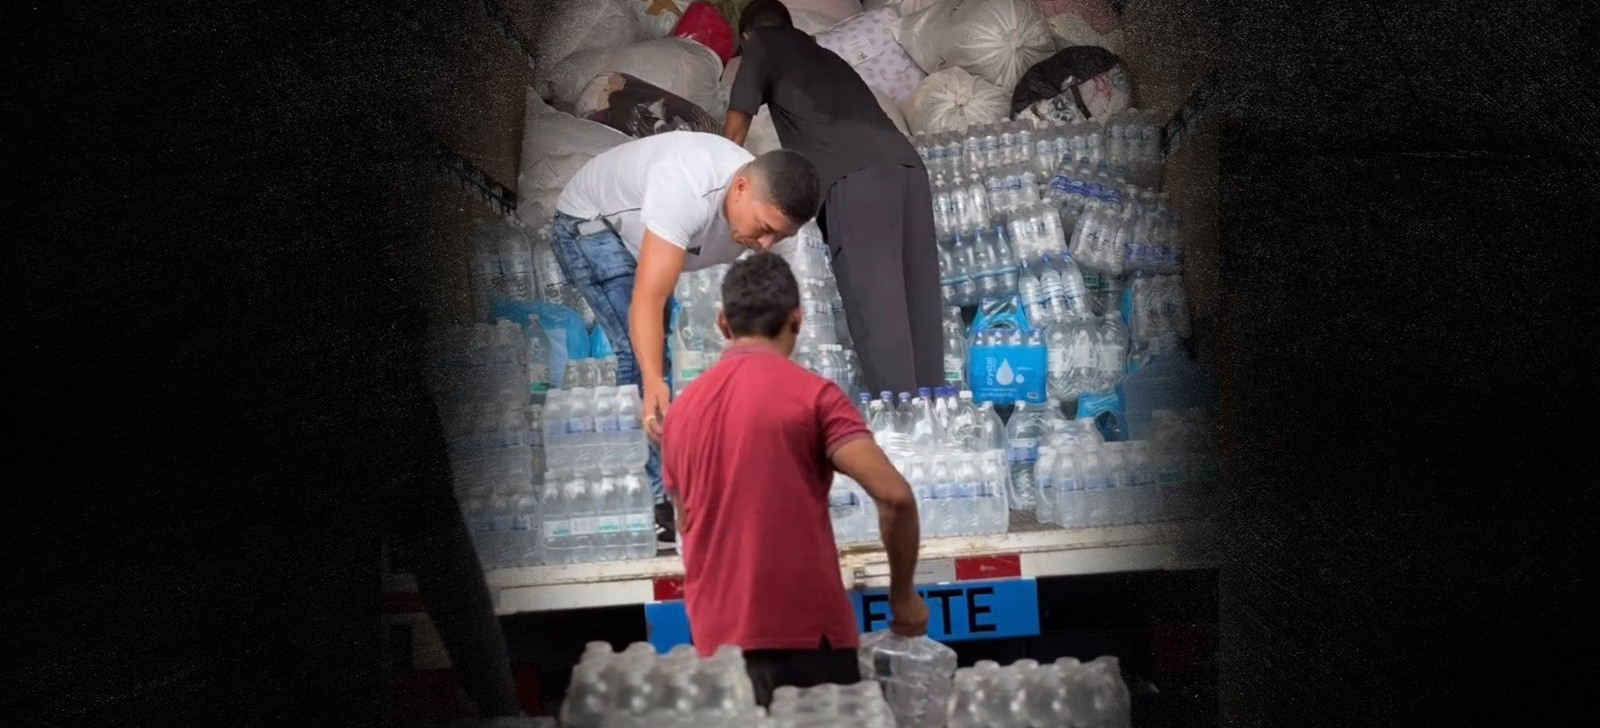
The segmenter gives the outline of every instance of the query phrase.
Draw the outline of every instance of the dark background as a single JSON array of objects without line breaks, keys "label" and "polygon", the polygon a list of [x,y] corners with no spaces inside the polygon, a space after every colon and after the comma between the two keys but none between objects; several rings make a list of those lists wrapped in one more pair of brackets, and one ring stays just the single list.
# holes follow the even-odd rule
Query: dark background
[{"label": "dark background", "polygon": [[[363,564],[325,558],[379,522],[383,486],[361,475],[375,449],[326,449],[327,433],[361,434],[408,415],[407,405],[367,395],[405,387],[403,362],[419,335],[415,297],[384,257],[413,255],[436,223],[398,111],[417,110],[458,62],[433,31],[455,15],[413,3],[180,2],[5,8],[5,108],[6,394],[11,405],[0,639],[0,724],[199,724],[204,716],[269,725],[342,724],[314,699],[269,710],[251,703],[292,668],[262,671],[272,658],[338,661],[342,623],[305,618],[324,632],[297,634],[283,616],[356,598]],[[1224,563],[1219,590],[1220,710],[1225,725],[1589,724],[1595,644],[1596,429],[1589,400],[1597,380],[1595,261],[1598,74],[1581,48],[1600,34],[1593,7],[1546,4],[1252,3],[1227,8],[1222,120]]]}]

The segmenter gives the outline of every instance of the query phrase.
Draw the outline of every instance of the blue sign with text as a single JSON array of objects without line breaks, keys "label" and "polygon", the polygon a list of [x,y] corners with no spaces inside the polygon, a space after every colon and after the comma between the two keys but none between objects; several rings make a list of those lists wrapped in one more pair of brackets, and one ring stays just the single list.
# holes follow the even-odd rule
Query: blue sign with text
[{"label": "blue sign with text", "polygon": [[[917,587],[929,607],[928,636],[942,642],[1000,639],[1035,636],[1040,630],[1036,582],[1031,578],[1006,580],[960,582]],[[645,612],[650,644],[663,653],[677,645],[691,643],[688,619],[681,600],[646,603]],[[887,628],[890,617],[887,589],[848,590],[860,632],[865,633]]]}]

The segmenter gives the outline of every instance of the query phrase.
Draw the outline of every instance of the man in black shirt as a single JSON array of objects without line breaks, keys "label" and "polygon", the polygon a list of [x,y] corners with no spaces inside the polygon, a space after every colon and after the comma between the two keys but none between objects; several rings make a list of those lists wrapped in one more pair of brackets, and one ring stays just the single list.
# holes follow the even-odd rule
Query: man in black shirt
[{"label": "man in black shirt", "polygon": [[753,114],[767,104],[782,146],[802,153],[814,163],[825,197],[818,221],[833,256],[833,266],[867,385],[873,391],[908,392],[944,384],[938,259],[931,190],[925,168],[911,143],[890,121],[871,90],[845,60],[793,26],[788,10],[777,0],[755,0],[741,13],[742,62],[732,87],[724,134],[743,145]]}]

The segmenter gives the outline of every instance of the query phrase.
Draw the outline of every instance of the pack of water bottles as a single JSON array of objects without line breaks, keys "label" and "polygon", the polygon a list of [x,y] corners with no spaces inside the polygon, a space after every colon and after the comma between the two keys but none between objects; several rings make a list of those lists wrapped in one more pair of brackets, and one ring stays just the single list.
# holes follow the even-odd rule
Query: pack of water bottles
[{"label": "pack of water bottles", "polygon": [[[862,367],[853,349],[842,301],[829,263],[829,252],[814,222],[803,226],[797,235],[779,242],[771,251],[788,261],[798,284],[802,317],[792,361],[838,385],[849,397],[861,390]],[[720,286],[729,266],[721,265],[682,274],[673,294],[677,303],[670,346],[673,392],[680,392],[716,361],[727,344],[716,324],[721,305]]]},{"label": "pack of water bottles", "polygon": [[900,636],[887,629],[862,635],[858,655],[858,662],[863,679],[876,681],[881,687],[884,699],[894,716],[896,728],[942,728],[946,724],[954,677],[957,669],[957,656],[953,649],[926,636],[911,638]]},{"label": "pack of water bottles", "polygon": [[1213,421],[1203,409],[1176,411],[1158,410],[1152,414],[1152,427],[1149,439],[1107,442],[1093,437],[1059,439],[1039,449],[1035,475],[1038,491],[1036,519],[1068,528],[1100,527],[1196,518],[1209,514],[1217,476]]},{"label": "pack of water bottles", "polygon": [[649,558],[655,555],[653,528],[653,500],[643,471],[649,450],[640,419],[641,400],[636,386],[604,386],[550,391],[539,415],[542,421],[545,466],[539,500],[544,564],[569,564]]},{"label": "pack of water bottles", "polygon": [[1011,234],[1006,227],[998,226],[974,229],[942,236],[938,243],[942,297],[945,305],[958,307],[975,305],[985,298],[994,298],[1012,295],[1018,291],[1019,261],[1014,251]]},{"label": "pack of water bottles", "polygon": [[681,273],[674,294],[675,307],[669,344],[670,378],[674,394],[680,393],[702,373],[716,362],[727,343],[716,323],[721,304],[720,286],[728,266],[719,265],[704,269]]},{"label": "pack of water bottles", "polygon": [[1176,349],[1180,340],[1189,337],[1191,326],[1187,298],[1180,275],[1146,275],[1141,273],[1134,276],[1124,294],[1129,312],[1132,353],[1140,363],[1152,355]]},{"label": "pack of water bottles", "polygon": [[[1054,163],[1066,149],[1057,150],[1058,138],[1039,136],[1042,131],[1027,121],[1002,121],[968,128],[964,130],[933,133],[919,133],[913,136],[913,146],[924,161],[931,176],[942,174],[948,179],[966,179],[970,174],[1022,164],[1032,173],[1046,172],[1054,168]],[[1046,156],[1051,163],[1047,168],[1037,163],[1037,156]]]},{"label": "pack of water bottles", "polygon": [[539,284],[531,241],[525,229],[514,223],[504,220],[478,220],[471,237],[470,281],[481,318],[487,316],[489,299],[497,296],[515,300],[525,300],[535,297]]},{"label": "pack of water bottles", "polygon": [[551,244],[552,233],[547,225],[529,229],[508,220],[480,220],[476,224],[471,240],[469,283],[473,294],[476,318],[487,318],[492,299],[513,301],[540,300],[566,307],[580,314],[586,327],[594,325],[594,316],[583,297],[565,276],[556,259]]},{"label": "pack of water bottles", "polygon": [[896,728],[895,716],[885,698],[880,683],[873,680],[865,680],[852,685],[823,684],[804,689],[788,686],[775,688],[769,711],[771,728]]},{"label": "pack of water bottles", "polygon": [[535,297],[546,302],[563,306],[580,314],[585,326],[594,327],[596,320],[592,310],[579,290],[566,276],[557,259],[552,246],[553,233],[548,226],[541,226],[531,230],[532,244],[531,249],[534,268],[537,273]]},{"label": "pack of water bottles", "polygon": [[680,645],[660,656],[650,644],[637,641],[618,654],[606,642],[590,642],[572,672],[571,683],[559,712],[563,728],[631,728],[635,726],[719,726],[738,727],[766,725],[766,711],[755,704],[753,686],[747,673],[742,653],[737,647],[721,646],[712,657],[703,659],[689,645]]},{"label": "pack of water bottles", "polygon": [[453,485],[480,562],[486,568],[537,564],[539,548],[538,513],[534,497],[534,475],[542,454],[542,434],[534,423],[538,413],[528,403],[528,369],[519,327],[507,319],[495,323],[452,327],[430,336],[429,357],[449,451]]},{"label": "pack of water bottles", "polygon": [[1152,111],[1130,108],[1114,114],[1105,120],[1103,130],[1105,138],[1106,160],[1114,174],[1125,179],[1131,184],[1151,190],[1159,187],[1164,156],[1161,147],[1162,125]]},{"label": "pack of water bottles", "polygon": [[560,386],[560,390],[593,389],[617,386],[617,360],[614,354],[602,357],[591,357],[569,360]]},{"label": "pack of water bottles", "polygon": [[[1008,472],[1005,466],[1005,428],[991,403],[974,403],[971,392],[944,386],[936,390],[922,387],[916,396],[901,392],[898,403],[890,392],[881,392],[877,400],[860,394],[860,409],[877,442],[910,484],[917,502],[922,537],[931,538],[1005,533],[1009,526]],[[842,545],[871,543],[878,538],[876,508],[859,484],[839,473],[828,496],[837,541]]]},{"label": "pack of water bottles", "polygon": [[432,332],[428,340],[427,354],[432,382],[438,402],[445,405],[482,399],[527,402],[528,375],[525,349],[526,343],[521,330],[513,321],[503,319],[493,324],[479,323],[468,326],[455,325]]},{"label": "pack of water bottles", "polygon": [[1103,656],[1087,663],[1066,656],[1046,665],[1027,658],[1003,667],[993,660],[981,660],[972,667],[955,669],[945,726],[953,728],[1128,728],[1131,724],[1131,695],[1121,676],[1117,658]]},{"label": "pack of water bottles", "polygon": [[542,413],[546,466],[553,471],[564,471],[580,468],[610,469],[642,467],[648,458],[648,445],[640,420],[641,401],[638,389],[633,386],[601,386],[548,391]]},{"label": "pack of water bottles", "polygon": [[[969,328],[968,360],[966,380],[977,401],[1005,405],[1023,401],[1041,403],[1045,400],[1048,362],[1044,331],[1030,321],[1019,296],[1013,295],[994,299],[984,298]],[[955,316],[954,311],[947,311],[947,318]]]},{"label": "pack of water bottles", "polygon": [[800,289],[802,321],[793,360],[810,371],[837,384],[846,395],[853,397],[861,390],[863,375],[861,365],[854,351],[842,300],[831,267],[829,250],[816,223],[808,223],[794,236],[775,245],[772,252],[785,258],[794,274]]}]

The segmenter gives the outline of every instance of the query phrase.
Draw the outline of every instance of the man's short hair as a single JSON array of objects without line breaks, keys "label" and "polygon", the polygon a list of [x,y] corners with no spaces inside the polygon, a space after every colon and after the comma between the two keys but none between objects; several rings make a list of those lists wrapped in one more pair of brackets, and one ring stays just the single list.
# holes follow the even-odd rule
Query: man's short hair
[{"label": "man's short hair", "polygon": [[816,215],[821,201],[820,186],[815,167],[810,160],[798,152],[780,149],[765,153],[755,158],[747,167],[758,186],[764,200],[773,204],[794,224],[803,225]]},{"label": "man's short hair", "polygon": [[739,18],[739,26],[738,30],[741,37],[747,32],[753,29],[763,27],[771,27],[790,28],[794,27],[792,17],[786,6],[779,0],[754,0],[741,11]]},{"label": "man's short hair", "polygon": [[756,336],[771,339],[778,337],[793,312],[800,307],[800,296],[797,281],[789,265],[781,256],[771,253],[760,253],[738,260],[730,266],[721,284],[722,310],[732,337]]}]

